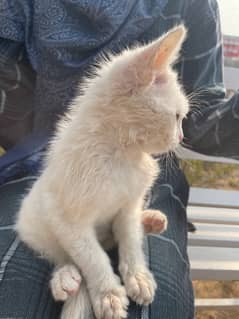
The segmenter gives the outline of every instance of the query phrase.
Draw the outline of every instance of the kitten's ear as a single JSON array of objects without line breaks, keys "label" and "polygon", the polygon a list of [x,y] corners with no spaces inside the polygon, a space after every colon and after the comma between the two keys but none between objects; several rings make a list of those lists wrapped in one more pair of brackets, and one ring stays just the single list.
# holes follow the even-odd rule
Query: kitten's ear
[{"label": "kitten's ear", "polygon": [[157,70],[163,68],[165,65],[169,65],[175,61],[181,48],[183,42],[186,36],[186,30],[184,26],[180,25],[167,33],[160,39],[155,43],[153,45],[154,55],[152,63],[152,67]]},{"label": "kitten's ear", "polygon": [[[174,28],[157,40],[143,47],[136,49],[127,63],[125,63],[121,73],[117,71],[117,84],[115,81],[115,86],[125,91],[123,92],[128,95],[138,91],[141,88],[148,86],[156,78],[159,83],[167,81],[167,77],[164,76],[164,70],[175,61],[180,50],[186,35],[186,31],[185,26],[181,25]],[[118,80],[122,78],[122,81]]]}]

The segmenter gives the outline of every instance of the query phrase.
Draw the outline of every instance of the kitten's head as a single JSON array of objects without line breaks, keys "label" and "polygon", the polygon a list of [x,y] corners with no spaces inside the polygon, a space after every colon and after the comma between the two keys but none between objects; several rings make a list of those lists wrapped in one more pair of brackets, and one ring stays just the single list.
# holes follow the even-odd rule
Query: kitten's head
[{"label": "kitten's head", "polygon": [[89,93],[99,98],[98,106],[99,112],[99,116],[107,123],[114,127],[114,134],[118,134],[120,138],[120,142],[128,146],[135,146],[140,147],[142,151],[154,154],[158,154],[166,152],[175,148],[183,138],[182,121],[188,111],[188,102],[178,82],[176,73],[172,70],[172,65],[176,60],[186,34],[184,26],[178,26],[152,43],[132,49],[127,50],[118,56],[112,58],[112,60],[101,67]]}]

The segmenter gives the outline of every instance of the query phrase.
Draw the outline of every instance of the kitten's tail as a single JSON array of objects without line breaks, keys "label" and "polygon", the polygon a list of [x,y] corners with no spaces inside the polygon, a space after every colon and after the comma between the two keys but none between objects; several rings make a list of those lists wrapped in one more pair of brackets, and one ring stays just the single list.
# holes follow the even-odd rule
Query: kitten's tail
[{"label": "kitten's tail", "polygon": [[83,281],[80,286],[80,288],[78,294],[73,297],[68,298],[66,302],[64,304],[61,316],[61,319],[92,319],[95,317],[94,316],[87,289],[85,284]]}]

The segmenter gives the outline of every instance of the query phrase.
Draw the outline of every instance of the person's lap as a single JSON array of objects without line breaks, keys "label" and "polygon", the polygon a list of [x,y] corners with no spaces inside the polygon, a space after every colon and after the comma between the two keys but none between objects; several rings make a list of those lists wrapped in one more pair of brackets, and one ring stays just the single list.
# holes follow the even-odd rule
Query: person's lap
[{"label": "person's lap", "polygon": [[51,268],[45,260],[35,257],[31,250],[27,248],[24,244],[20,243],[13,230],[13,226],[17,210],[21,199],[32,179],[22,179],[0,186],[0,318],[31,319],[57,318],[60,311],[60,306],[55,304],[52,298],[48,287],[48,283],[50,276]]},{"label": "person's lap", "polygon": [[[34,178],[25,178],[0,186],[0,306],[0,318],[49,319],[59,318],[61,303],[55,303],[51,295],[48,284],[52,267],[44,260],[34,255],[29,248],[19,241],[13,230],[14,219],[21,199]],[[162,319],[193,319],[193,298],[192,287],[189,275],[189,266],[186,251],[186,216],[184,206],[178,194],[173,194],[171,186],[161,180],[153,189],[150,200],[150,208],[160,208],[168,215],[169,225],[167,232],[161,236],[148,236],[145,242],[145,251],[149,262],[149,266],[153,272],[158,284],[158,288],[153,304],[143,308],[132,303],[130,305],[128,318],[133,319],[139,318]],[[180,178],[176,177],[179,182]]]}]

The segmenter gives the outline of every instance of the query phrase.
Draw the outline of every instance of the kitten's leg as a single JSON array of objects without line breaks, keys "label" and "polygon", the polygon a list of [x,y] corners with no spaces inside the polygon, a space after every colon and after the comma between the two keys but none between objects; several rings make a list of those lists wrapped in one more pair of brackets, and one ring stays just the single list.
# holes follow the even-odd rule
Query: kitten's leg
[{"label": "kitten's leg", "polygon": [[73,296],[78,292],[82,278],[77,268],[72,264],[66,264],[64,265],[58,265],[54,270],[52,274],[52,278],[50,282],[50,285],[53,296],[55,300],[59,300],[64,301],[70,296]]},{"label": "kitten's leg", "polygon": [[127,294],[137,303],[147,305],[152,302],[154,297],[156,286],[155,280],[146,265],[143,250],[143,231],[141,223],[141,205],[125,208],[123,212],[118,215],[115,220],[113,226],[115,237],[119,245],[119,270],[125,285]]},{"label": "kitten's leg", "polygon": [[167,229],[167,225],[168,223],[166,215],[164,214],[160,211],[159,210],[147,209],[142,212],[142,221],[144,228],[144,232],[147,233],[156,233],[158,234],[163,232]]},{"label": "kitten's leg", "polygon": [[125,288],[120,283],[119,278],[115,275],[111,266],[109,258],[99,243],[93,230],[83,226],[80,228],[72,225],[68,229],[64,226],[64,236],[58,233],[58,237],[64,248],[69,254],[81,271],[86,282],[93,308],[97,319],[107,318],[108,319],[116,319],[126,318],[127,314],[126,310],[128,304],[128,300],[126,296]]}]

